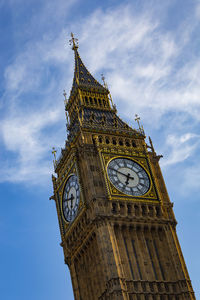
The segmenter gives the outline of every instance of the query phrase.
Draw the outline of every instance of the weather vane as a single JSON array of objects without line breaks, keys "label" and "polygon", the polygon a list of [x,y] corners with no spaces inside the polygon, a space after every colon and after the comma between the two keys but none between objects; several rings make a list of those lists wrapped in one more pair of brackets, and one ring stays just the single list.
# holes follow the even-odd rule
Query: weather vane
[{"label": "weather vane", "polygon": [[70,45],[73,45],[72,48],[74,50],[78,48],[78,40],[76,37],[75,39],[73,33],[71,33],[71,37],[72,37],[69,41]]}]

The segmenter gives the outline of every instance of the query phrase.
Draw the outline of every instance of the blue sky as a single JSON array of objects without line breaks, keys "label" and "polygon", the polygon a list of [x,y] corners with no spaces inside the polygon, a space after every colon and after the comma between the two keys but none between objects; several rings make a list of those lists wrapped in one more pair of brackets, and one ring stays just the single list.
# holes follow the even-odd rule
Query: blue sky
[{"label": "blue sky", "polygon": [[68,42],[72,31],[79,40],[79,52],[85,64],[94,76],[100,81],[101,73],[104,74],[120,116],[132,126],[137,127],[134,118],[135,113],[140,115],[147,136],[151,136],[157,153],[163,155],[161,166],[178,223],[177,230],[182,249],[197,298],[200,299],[199,282],[200,256],[200,241],[199,237],[200,219],[200,156],[199,152],[200,136],[200,17],[200,1],[188,0],[145,0],[119,1],[41,0],[0,0],[0,46],[1,50],[0,71],[0,116],[1,120],[0,135],[0,153],[1,175],[0,179],[1,197],[0,224],[1,235],[0,244],[0,291],[2,299],[28,300],[59,300],[63,299],[72,300],[73,296],[68,269],[64,262],[54,201],[48,200],[52,193],[51,175],[53,171],[51,149],[54,145],[58,150],[63,146],[66,136],[63,89],[69,94],[73,78],[74,56]]}]

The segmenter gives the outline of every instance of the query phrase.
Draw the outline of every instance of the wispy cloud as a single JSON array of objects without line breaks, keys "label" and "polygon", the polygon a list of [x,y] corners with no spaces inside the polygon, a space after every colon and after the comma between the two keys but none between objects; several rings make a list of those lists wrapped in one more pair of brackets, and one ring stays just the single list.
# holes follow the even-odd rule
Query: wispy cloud
[{"label": "wispy cloud", "polygon": [[[183,61],[184,54],[187,53],[190,42],[198,28],[197,18],[193,17],[193,23],[189,17],[187,24],[185,19],[175,32],[164,30],[162,26],[162,19],[156,16],[153,8],[140,13],[136,13],[130,4],[125,7],[120,6],[113,11],[109,10],[106,13],[100,9],[93,14],[81,25],[81,29],[77,26],[81,31],[80,35],[81,37],[80,44],[89,66],[95,72],[99,72],[104,69],[112,92],[113,98],[122,103],[122,108],[127,117],[131,118],[130,111],[136,111],[142,113],[147,108],[153,119],[160,121],[164,114],[172,110],[185,112],[191,114],[194,118],[198,117],[195,112],[200,106],[200,102],[198,96],[200,91],[199,84],[199,74],[198,53],[193,53]],[[182,32],[179,30],[183,24]],[[188,37],[186,41],[185,37],[186,33]],[[128,107],[126,111],[124,107]]]},{"label": "wispy cloud", "polygon": [[167,160],[166,160],[162,162],[162,166],[167,166],[181,162],[182,162],[191,156],[200,144],[200,135],[195,134],[191,133],[187,133],[185,134],[180,136],[176,135],[169,135],[166,140],[166,146],[168,155]]},{"label": "wispy cloud", "polygon": [[[49,162],[50,154],[50,150],[52,146],[52,131],[54,137],[55,133],[53,126],[57,121],[61,114],[60,109],[54,110],[32,113],[31,116],[22,115],[18,116],[14,115],[11,118],[3,120],[1,129],[2,139],[9,155],[9,153],[16,153],[17,155],[12,160],[12,156],[2,162],[2,171],[3,179],[1,176],[1,181],[22,181],[20,182],[28,181],[37,182],[42,180],[44,176],[50,173]],[[53,141],[59,143],[59,139]],[[40,174],[40,178],[38,178],[38,174]]]},{"label": "wispy cloud", "polygon": [[[114,100],[118,105],[120,113],[129,120],[133,120],[135,113],[139,113],[144,120],[144,125],[150,130],[161,128],[159,134],[163,139],[162,150],[168,156],[168,160],[163,162],[163,166],[169,166],[185,160],[190,156],[199,144],[194,140],[199,140],[193,125],[199,120],[200,102],[198,96],[200,92],[199,78],[200,73],[199,54],[194,50],[189,57],[188,50],[191,40],[199,29],[198,21],[199,17],[198,11],[191,17],[184,21],[184,26],[180,30],[182,23],[173,32],[163,27],[162,19],[151,6],[138,12],[132,4],[128,4],[105,10],[99,8],[87,16],[74,21],[70,28],[79,36],[80,53],[86,65],[98,79],[101,72],[105,73]],[[66,35],[69,31],[68,23],[70,19],[69,12],[74,2],[59,1],[64,5],[59,5],[59,11],[54,4],[45,2],[38,16],[33,16],[29,24],[32,29],[36,20],[43,27],[43,34],[30,39],[17,55],[11,64],[5,68],[5,87],[4,102],[9,104],[0,130],[2,147],[15,156],[8,159],[11,161],[1,162],[5,169],[1,180],[18,181],[33,180],[38,181],[38,174],[45,174],[49,173],[50,162],[47,154],[50,148],[57,143],[59,146],[64,143],[65,134],[64,123],[64,109],[61,97],[63,89],[70,90],[73,76],[73,54],[70,49],[66,49]],[[54,10],[64,21],[60,22],[53,31],[54,22],[47,28],[44,21],[51,17],[58,21],[58,16],[54,18]],[[173,121],[164,126],[170,115],[180,119],[175,129]],[[190,125],[186,124],[185,118],[190,118]]]}]

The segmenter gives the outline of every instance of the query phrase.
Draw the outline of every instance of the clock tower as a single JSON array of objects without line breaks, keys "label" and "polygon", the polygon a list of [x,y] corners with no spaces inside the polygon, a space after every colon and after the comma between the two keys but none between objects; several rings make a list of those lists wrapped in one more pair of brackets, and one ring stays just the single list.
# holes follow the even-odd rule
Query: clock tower
[{"label": "clock tower", "polygon": [[133,129],[120,119],[106,84],[101,85],[90,73],[86,68],[79,55],[77,41],[72,34],[71,42],[75,57],[75,66],[73,83],[69,98],[65,102],[68,136],[59,159],[54,161],[56,176],[52,176],[53,182],[54,194],[51,198],[55,199],[65,260],[70,270],[75,300],[159,300],[195,299],[190,279],[176,233],[176,221],[173,211],[173,206],[169,198],[159,165],[159,158],[154,149],[151,138],[147,144],[145,140],[145,134],[137,116],[138,129]]}]

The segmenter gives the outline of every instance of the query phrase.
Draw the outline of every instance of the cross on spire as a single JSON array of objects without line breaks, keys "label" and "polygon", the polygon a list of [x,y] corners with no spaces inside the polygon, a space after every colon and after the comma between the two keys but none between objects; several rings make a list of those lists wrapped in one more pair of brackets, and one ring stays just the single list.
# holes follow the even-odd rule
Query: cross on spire
[{"label": "cross on spire", "polygon": [[67,97],[66,99],[67,94],[65,90],[63,91],[63,95],[65,99],[64,98],[64,103],[66,106],[67,102]]},{"label": "cross on spire", "polygon": [[53,164],[55,169],[57,161],[56,159],[56,155],[57,151],[54,146],[53,148],[52,146],[52,153],[54,157]]},{"label": "cross on spire", "polygon": [[56,160],[56,155],[57,151],[54,146],[53,148],[52,146],[52,153],[54,156],[55,162]]},{"label": "cross on spire", "polygon": [[135,115],[135,121],[137,121],[139,129],[140,129],[140,123],[139,120],[140,122],[140,118],[136,113]]},{"label": "cross on spire", "polygon": [[135,120],[138,124],[139,130],[142,134],[144,134],[144,130],[142,125],[140,123],[140,118],[136,113],[135,116]]},{"label": "cross on spire", "polygon": [[63,90],[63,95],[65,98],[65,100],[67,100],[66,95],[67,97],[67,94],[65,90]]},{"label": "cross on spire", "polygon": [[76,37],[75,39],[73,33],[71,33],[71,37],[72,37],[69,41],[70,45],[72,45],[72,49],[74,50],[78,49],[78,40]]},{"label": "cross on spire", "polygon": [[102,74],[101,73],[101,78],[103,82],[104,86],[104,87],[108,89],[108,88],[107,84],[105,80],[105,76]]}]

